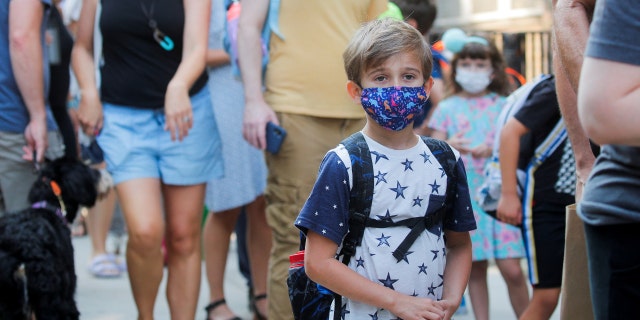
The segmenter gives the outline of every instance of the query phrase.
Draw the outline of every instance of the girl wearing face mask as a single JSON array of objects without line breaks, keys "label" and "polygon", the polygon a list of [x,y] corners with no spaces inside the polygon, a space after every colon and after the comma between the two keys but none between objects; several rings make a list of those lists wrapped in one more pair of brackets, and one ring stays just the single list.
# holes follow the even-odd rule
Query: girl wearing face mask
[{"label": "girl wearing face mask", "polygon": [[[487,160],[491,156],[496,120],[505,102],[505,97],[510,92],[503,58],[496,48],[485,39],[480,37],[468,37],[464,46],[452,59],[447,96],[440,102],[429,123],[434,138],[445,140],[459,151],[465,164],[470,192],[474,194],[483,181],[483,169]],[[469,288],[475,319],[484,320],[489,318],[489,299],[487,283],[487,269],[489,260],[493,258],[507,284],[512,307],[517,317],[521,315],[529,301],[527,285],[519,260],[525,255],[519,228],[495,220],[486,214],[472,197],[472,205],[478,228],[470,233],[473,247],[473,260]]]}]

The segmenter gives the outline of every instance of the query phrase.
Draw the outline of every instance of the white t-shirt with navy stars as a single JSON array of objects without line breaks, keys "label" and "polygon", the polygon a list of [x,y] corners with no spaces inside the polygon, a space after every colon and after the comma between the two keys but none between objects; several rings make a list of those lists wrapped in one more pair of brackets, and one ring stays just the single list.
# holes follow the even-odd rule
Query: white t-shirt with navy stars
[{"label": "white t-shirt with navy stars", "polygon": [[[351,259],[349,267],[370,280],[408,295],[441,299],[442,293],[446,251],[442,228],[460,232],[472,230],[476,227],[463,165],[458,152],[454,150],[457,161],[458,178],[455,202],[449,205],[442,223],[422,233],[399,262],[391,255],[411,230],[406,227],[376,228],[366,227],[363,237],[362,244]],[[447,177],[442,167],[424,142],[418,138],[415,147],[404,150],[396,150],[385,147],[363,134],[370,150],[374,179],[374,191],[370,219],[396,221],[417,217],[424,217],[427,209],[431,212],[443,205],[447,188]],[[349,206],[349,197],[352,184],[352,174],[349,154],[342,144],[327,153],[321,165],[316,183],[295,224],[304,232],[311,230],[328,238],[340,245],[348,230]],[[389,311],[343,298],[343,319],[397,319]]]}]

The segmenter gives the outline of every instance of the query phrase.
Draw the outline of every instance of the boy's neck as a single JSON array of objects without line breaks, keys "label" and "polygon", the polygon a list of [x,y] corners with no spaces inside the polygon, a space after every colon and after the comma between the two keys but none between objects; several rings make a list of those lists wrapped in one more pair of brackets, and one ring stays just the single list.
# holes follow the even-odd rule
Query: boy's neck
[{"label": "boy's neck", "polygon": [[391,149],[400,150],[410,149],[416,145],[418,137],[414,132],[411,124],[405,129],[398,131],[394,131],[386,129],[376,124],[371,125],[369,120],[361,132],[382,145]]}]

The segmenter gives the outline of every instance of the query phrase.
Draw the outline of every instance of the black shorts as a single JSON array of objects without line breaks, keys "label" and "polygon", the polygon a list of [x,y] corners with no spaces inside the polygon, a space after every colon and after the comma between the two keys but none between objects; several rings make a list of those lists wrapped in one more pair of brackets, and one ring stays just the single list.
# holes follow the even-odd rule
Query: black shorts
[{"label": "black shorts", "polygon": [[561,285],[564,253],[566,218],[566,213],[560,213],[534,212],[530,220],[526,217],[522,227],[523,240],[525,245],[529,270],[529,280],[534,288],[559,288]]}]

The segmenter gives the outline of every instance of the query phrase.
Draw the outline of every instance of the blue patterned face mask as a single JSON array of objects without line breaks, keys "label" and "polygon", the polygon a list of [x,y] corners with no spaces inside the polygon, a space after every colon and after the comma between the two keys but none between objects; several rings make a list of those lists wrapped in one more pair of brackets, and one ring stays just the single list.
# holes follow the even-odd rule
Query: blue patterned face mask
[{"label": "blue patterned face mask", "polygon": [[410,87],[364,88],[361,95],[361,103],[366,113],[377,123],[381,126],[390,130],[399,131],[405,128],[415,120],[415,116],[419,114],[423,109],[427,101],[428,96],[423,86],[418,87]]}]

